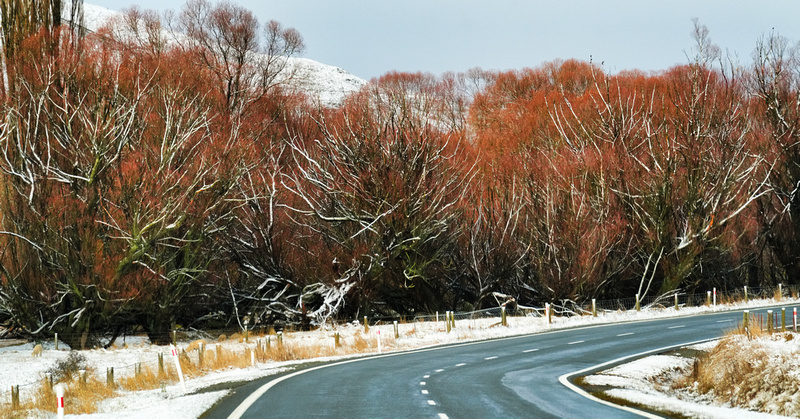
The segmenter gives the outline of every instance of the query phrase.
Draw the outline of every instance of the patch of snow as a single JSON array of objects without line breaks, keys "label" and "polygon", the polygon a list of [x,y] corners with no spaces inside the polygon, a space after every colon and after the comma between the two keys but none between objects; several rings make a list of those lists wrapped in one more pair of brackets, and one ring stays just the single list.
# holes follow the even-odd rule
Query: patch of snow
[{"label": "patch of snow", "polygon": [[669,355],[655,355],[646,358],[635,360],[631,362],[617,366],[603,372],[604,375],[618,376],[641,380],[650,380],[662,374],[666,371],[677,368],[684,368],[690,366],[692,361],[687,358]]},{"label": "patch of snow", "polygon": [[607,392],[610,396],[622,399],[632,401],[655,408],[655,409],[680,413],[686,416],[694,418],[720,419],[739,418],[741,419],[780,418],[784,417],[765,413],[755,412],[737,408],[732,408],[713,406],[687,401],[680,400],[676,398],[666,396],[662,393],[650,393],[642,390],[620,389],[615,389]]},{"label": "patch of snow", "polygon": [[101,408],[109,413],[70,415],[75,418],[110,419],[129,418],[134,419],[149,417],[155,418],[188,419],[198,418],[220,400],[228,394],[227,390],[198,394],[192,394],[184,396],[163,395],[160,390],[150,390],[111,399],[104,401]]}]

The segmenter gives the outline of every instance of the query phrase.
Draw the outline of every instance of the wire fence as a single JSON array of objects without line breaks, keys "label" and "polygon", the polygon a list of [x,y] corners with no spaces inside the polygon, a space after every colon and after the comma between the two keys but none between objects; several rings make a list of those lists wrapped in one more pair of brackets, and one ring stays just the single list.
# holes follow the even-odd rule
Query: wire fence
[{"label": "wire fence", "polygon": [[[720,290],[714,289],[710,290],[705,293],[683,293],[679,291],[671,292],[657,296],[633,297],[602,300],[588,300],[580,303],[570,300],[562,300],[548,304],[543,307],[527,307],[510,303],[506,310],[506,315],[512,317],[541,317],[548,314],[548,305],[554,316],[565,317],[588,315],[596,313],[675,308],[694,307],[758,299],[790,297],[796,297],[800,294],[798,285],[787,286],[779,285],[775,287],[746,287]],[[452,312],[452,316],[457,320],[464,320],[494,317],[501,317],[501,307],[491,308],[467,312]],[[417,322],[443,321],[445,317],[445,312],[430,314],[415,315],[412,321]]]}]

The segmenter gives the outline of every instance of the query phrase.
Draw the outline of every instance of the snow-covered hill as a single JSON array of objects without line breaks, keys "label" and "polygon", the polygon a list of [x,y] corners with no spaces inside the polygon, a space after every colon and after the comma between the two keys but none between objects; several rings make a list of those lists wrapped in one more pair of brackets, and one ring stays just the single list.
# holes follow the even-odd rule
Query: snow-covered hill
[{"label": "snow-covered hill", "polygon": [[[316,102],[318,101],[322,106],[333,107],[339,106],[347,95],[357,91],[367,83],[367,81],[351,74],[345,70],[338,67],[327,65],[311,59],[292,57],[286,69],[294,69],[296,73],[292,83]],[[94,32],[110,19],[120,15],[120,13],[100,6],[84,3],[84,21],[87,29]]]}]

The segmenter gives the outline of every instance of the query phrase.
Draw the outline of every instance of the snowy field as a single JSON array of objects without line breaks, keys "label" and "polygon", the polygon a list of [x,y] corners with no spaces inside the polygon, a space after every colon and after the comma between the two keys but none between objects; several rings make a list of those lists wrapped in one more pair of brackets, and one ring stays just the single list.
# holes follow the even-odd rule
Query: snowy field
[{"label": "snowy field", "polygon": [[[394,339],[394,325],[371,326],[368,334],[364,335],[362,326],[354,324],[339,326],[338,331],[345,347],[354,345],[357,338],[367,336],[371,341],[366,354],[377,354],[377,337],[380,330],[382,352],[399,351],[445,344],[504,337],[585,325],[684,316],[706,312],[772,305],[777,303],[773,300],[760,300],[747,303],[722,306],[683,308],[679,311],[664,309],[605,313],[596,318],[590,317],[554,318],[551,325],[542,317],[508,317],[509,327],[499,326],[499,318],[457,320],[455,329],[447,333],[444,321],[398,324],[400,339]],[[155,390],[132,392],[118,391],[117,396],[100,403],[100,413],[80,416],[94,418],[170,417],[175,418],[197,418],[227,394],[227,390],[219,391],[204,391],[210,387],[224,383],[248,381],[278,373],[304,361],[258,363],[246,368],[214,372],[186,381],[186,391],[176,382]],[[591,384],[613,385],[616,389],[609,392],[613,396],[698,417],[777,417],[736,409],[707,406],[705,399],[688,400],[665,395],[659,391],[651,378],[670,373],[677,367],[692,362],[687,358],[659,355],[638,360],[587,378]],[[42,357],[32,358],[33,343],[27,343],[2,347],[0,351],[0,400],[9,401],[11,385],[19,385],[22,400],[43,380],[45,371],[57,361],[68,356],[68,350],[62,342],[56,352],[53,342],[45,342]],[[120,338],[114,348],[107,350],[99,349],[82,351],[94,371],[103,371],[113,366],[117,377],[134,374],[133,365],[138,362],[153,365],[160,351],[164,353],[165,362],[170,362],[169,348],[150,345],[145,337],[128,337],[124,343]],[[316,331],[287,333],[283,339],[286,344],[317,346],[334,344],[332,329]],[[215,345],[225,345],[226,349],[244,352],[246,346],[255,347],[252,338],[249,343],[228,341],[220,343],[209,342],[210,350]],[[351,354],[315,359],[332,361],[365,354]],[[785,300],[784,305],[790,309],[798,300]],[[179,341],[179,347],[185,348],[190,344]],[[789,342],[795,346],[800,344],[797,340]],[[42,417],[53,417],[48,413],[42,413]],[[775,345],[776,351],[784,350]]]}]

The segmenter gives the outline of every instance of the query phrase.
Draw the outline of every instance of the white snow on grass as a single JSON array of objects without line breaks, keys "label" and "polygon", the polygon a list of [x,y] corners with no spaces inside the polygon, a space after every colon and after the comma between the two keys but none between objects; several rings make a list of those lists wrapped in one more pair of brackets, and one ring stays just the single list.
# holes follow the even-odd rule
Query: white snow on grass
[{"label": "white snow on grass", "polygon": [[[757,391],[747,390],[750,398],[746,406],[731,407],[729,403],[716,400],[713,390],[706,395],[697,391],[697,383],[688,388],[671,386],[674,380],[684,380],[691,371],[694,358],[674,355],[652,355],[584,377],[584,383],[589,386],[614,387],[602,391],[609,396],[635,404],[648,406],[654,409],[699,418],[770,418],[785,417],[767,412],[785,412],[794,418],[798,407],[796,388],[785,381],[786,377],[797,377],[800,373],[800,361],[797,356],[800,351],[800,339],[795,339],[793,334],[776,333],[751,338],[741,335],[733,335],[725,338],[726,345],[730,345],[741,354],[753,355],[753,361],[760,365],[753,373],[762,375],[764,382]],[[708,352],[715,348],[721,340],[715,340],[688,347],[693,350]]]}]

